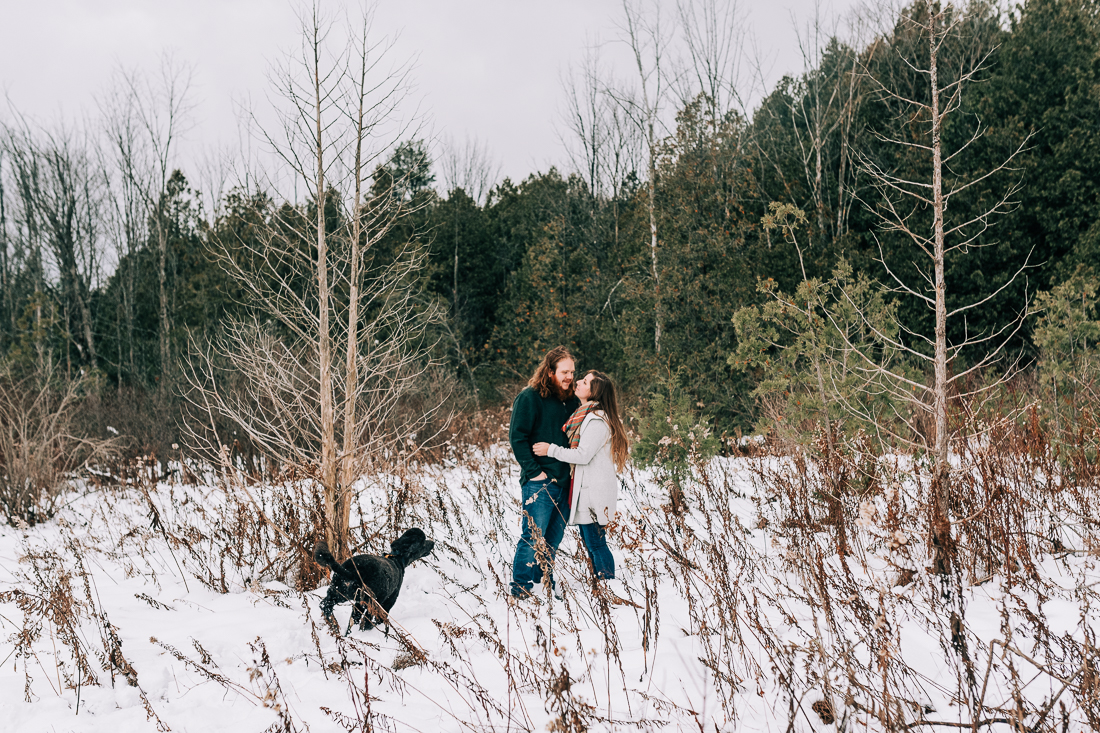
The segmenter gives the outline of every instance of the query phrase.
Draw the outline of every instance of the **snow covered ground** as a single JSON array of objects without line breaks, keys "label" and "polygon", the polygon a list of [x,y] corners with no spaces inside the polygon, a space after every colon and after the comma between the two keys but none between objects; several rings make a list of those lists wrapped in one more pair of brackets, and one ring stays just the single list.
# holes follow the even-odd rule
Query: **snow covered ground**
[{"label": "snow covered ground", "polygon": [[[565,597],[509,604],[507,586],[518,527],[518,485],[504,449],[447,466],[419,468],[363,487],[359,519],[379,532],[370,548],[378,552],[406,526],[420,526],[437,542],[435,554],[411,567],[392,615],[394,629],[333,634],[320,620],[318,603],[326,588],[300,593],[288,587],[297,571],[285,554],[259,554],[263,536],[234,536],[229,527],[249,527],[249,507],[289,521],[270,486],[238,487],[231,499],[217,476],[187,486],[176,478],[152,487],[97,488],[75,493],[57,518],[32,528],[0,528],[0,731],[128,731],[402,730],[879,730],[923,720],[968,723],[977,698],[991,709],[1021,697],[1037,710],[1059,694],[1043,724],[1086,731],[1086,716],[1072,692],[1083,684],[1081,651],[1098,622],[1096,555],[1085,552],[1043,556],[1026,584],[999,573],[948,598],[905,529],[889,528],[890,495],[864,501],[849,556],[840,557],[828,532],[794,534],[783,529],[782,506],[751,459],[716,459],[689,494],[690,515],[680,523],[661,507],[667,498],[650,473],[631,472],[619,501],[623,520],[612,541],[624,604],[593,596],[579,539],[569,529],[557,565]],[[341,605],[336,611],[342,632],[351,610]],[[898,581],[906,567],[913,569],[911,583]]]}]

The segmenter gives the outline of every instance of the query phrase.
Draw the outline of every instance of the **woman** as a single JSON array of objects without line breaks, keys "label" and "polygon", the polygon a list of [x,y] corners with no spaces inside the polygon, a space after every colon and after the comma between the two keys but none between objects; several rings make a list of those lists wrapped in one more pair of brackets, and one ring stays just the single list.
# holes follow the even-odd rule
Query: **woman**
[{"label": "woman", "polygon": [[628,456],[628,441],[625,428],[620,417],[614,385],[606,374],[592,370],[576,383],[575,394],[581,403],[562,429],[569,435],[570,447],[566,448],[548,443],[536,443],[531,447],[536,456],[548,456],[573,466],[568,523],[578,526],[597,578],[612,580],[615,576],[614,560],[606,542],[606,526],[615,516],[618,483],[617,470],[622,471]]}]

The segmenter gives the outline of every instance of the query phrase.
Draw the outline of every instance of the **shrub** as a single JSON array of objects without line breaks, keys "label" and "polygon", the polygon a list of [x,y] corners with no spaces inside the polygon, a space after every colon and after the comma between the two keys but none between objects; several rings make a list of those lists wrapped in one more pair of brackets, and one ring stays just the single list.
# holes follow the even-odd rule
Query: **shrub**
[{"label": "shrub", "polygon": [[93,460],[106,456],[113,447],[112,441],[88,437],[73,429],[76,407],[93,391],[94,379],[88,375],[69,381],[56,380],[52,371],[17,379],[6,366],[0,374],[0,507],[9,523],[25,522],[31,525],[53,515],[59,495],[68,487],[73,474]]},{"label": "shrub", "polygon": [[656,467],[658,482],[669,490],[671,504],[679,511],[682,507],[683,495],[682,484],[691,477],[693,467],[717,455],[721,445],[720,440],[713,433],[711,420],[701,412],[705,406],[681,386],[678,373],[667,376],[651,396],[642,412],[634,417],[638,436],[633,452],[634,460],[642,467]]},{"label": "shrub", "polygon": [[[1036,302],[1041,314],[1034,332],[1035,345],[1039,348],[1038,375],[1044,390],[1051,389],[1053,399],[1044,401],[1049,415],[1053,418],[1058,443],[1075,442],[1074,437],[1065,435],[1065,431],[1073,432],[1082,428],[1100,398],[1100,352],[1096,348],[1100,340],[1100,316],[1097,312],[1097,294],[1100,289],[1100,281],[1090,268],[1080,268],[1067,281],[1045,292],[1037,293]],[[1089,438],[1090,445],[1081,447],[1096,449]],[[1087,438],[1089,431],[1084,431],[1080,437]]]}]

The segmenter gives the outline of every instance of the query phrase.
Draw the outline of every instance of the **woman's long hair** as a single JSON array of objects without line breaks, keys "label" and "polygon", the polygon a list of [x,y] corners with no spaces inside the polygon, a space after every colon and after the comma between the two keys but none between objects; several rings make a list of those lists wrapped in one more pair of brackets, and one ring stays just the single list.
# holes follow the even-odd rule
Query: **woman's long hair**
[{"label": "woman's long hair", "polygon": [[597,402],[606,419],[611,431],[611,451],[613,460],[618,471],[622,471],[627,461],[629,453],[629,442],[626,430],[620,416],[616,390],[612,381],[606,374],[595,370],[590,370],[584,376],[591,376],[589,400]]},{"label": "woman's long hair", "polygon": [[564,393],[553,379],[559,362],[566,358],[575,361],[573,356],[565,346],[558,346],[547,352],[527,384],[537,391],[541,397],[546,398],[557,396],[564,401],[573,395],[574,381]]}]

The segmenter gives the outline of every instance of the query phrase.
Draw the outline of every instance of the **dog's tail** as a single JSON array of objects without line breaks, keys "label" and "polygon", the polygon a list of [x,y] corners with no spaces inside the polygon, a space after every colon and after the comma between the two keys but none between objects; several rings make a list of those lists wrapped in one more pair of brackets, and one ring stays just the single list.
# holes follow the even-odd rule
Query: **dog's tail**
[{"label": "dog's tail", "polygon": [[330,551],[326,542],[321,541],[316,544],[313,553],[313,557],[314,561],[321,565],[328,567],[336,574],[346,577],[351,577],[337,561]]}]

